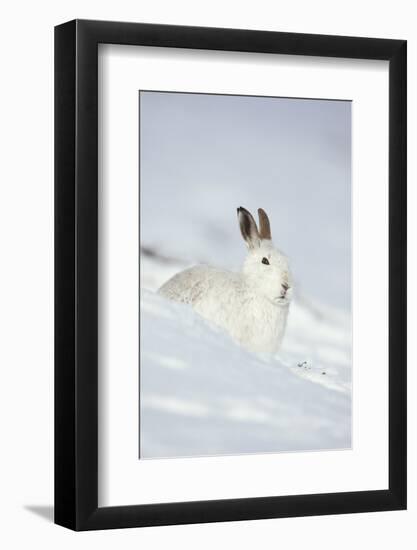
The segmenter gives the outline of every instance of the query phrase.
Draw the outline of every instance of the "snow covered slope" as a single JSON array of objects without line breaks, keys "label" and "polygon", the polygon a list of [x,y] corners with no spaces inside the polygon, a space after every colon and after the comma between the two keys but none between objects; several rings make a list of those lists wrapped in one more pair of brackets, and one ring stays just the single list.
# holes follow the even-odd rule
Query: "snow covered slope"
[{"label": "snow covered slope", "polygon": [[[145,458],[350,448],[351,442],[351,103],[343,101],[309,100],[195,94],[141,92],[140,214],[141,268],[141,456]],[[288,326],[281,351],[276,357],[248,353],[186,306],[171,303],[154,294],[157,289],[175,273],[194,264],[202,263],[237,271],[244,261],[246,249],[237,223],[236,208],[242,205],[254,213],[262,206],[270,217],[274,244],[289,257],[294,280],[295,298],[291,306]]]},{"label": "snow covered slope", "polygon": [[[277,356],[249,353],[233,342],[229,336],[203,319],[187,305],[172,303],[149,290],[141,290],[141,437],[140,446],[142,458],[251,453],[349,448],[351,444],[351,399],[350,316],[330,308],[308,303],[299,299],[293,302],[283,348]],[[142,281],[149,288],[157,288],[161,282],[184,266],[145,255],[142,261],[148,264],[145,275],[152,273],[153,278]]]}]

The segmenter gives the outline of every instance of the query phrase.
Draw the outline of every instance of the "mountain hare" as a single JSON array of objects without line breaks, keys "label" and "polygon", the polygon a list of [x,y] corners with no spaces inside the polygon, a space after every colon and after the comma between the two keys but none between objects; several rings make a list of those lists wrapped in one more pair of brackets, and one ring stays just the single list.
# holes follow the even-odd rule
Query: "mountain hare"
[{"label": "mountain hare", "polygon": [[176,274],[161,287],[158,292],[171,300],[191,304],[195,310],[205,318],[226,330],[238,342],[249,351],[275,352],[279,349],[284,335],[292,292],[292,281],[287,258],[272,245],[270,223],[266,212],[262,209],[258,209],[259,221],[259,232],[252,214],[241,206],[237,211],[240,230],[248,248],[248,253],[241,272],[236,273],[203,265],[193,267]]}]

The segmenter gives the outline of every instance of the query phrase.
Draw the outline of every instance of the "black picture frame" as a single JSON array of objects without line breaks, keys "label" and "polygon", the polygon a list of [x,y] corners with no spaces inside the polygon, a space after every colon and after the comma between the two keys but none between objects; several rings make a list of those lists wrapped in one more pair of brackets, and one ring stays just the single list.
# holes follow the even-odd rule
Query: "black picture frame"
[{"label": "black picture frame", "polygon": [[[76,530],[86,530],[270,518],[394,510],[406,509],[406,41],[215,28],[206,28],[98,21],[74,20],[55,27],[55,523]],[[98,288],[98,45],[103,43],[345,58],[384,60],[389,61],[389,488],[385,490],[236,499],[110,507],[98,507]]]}]

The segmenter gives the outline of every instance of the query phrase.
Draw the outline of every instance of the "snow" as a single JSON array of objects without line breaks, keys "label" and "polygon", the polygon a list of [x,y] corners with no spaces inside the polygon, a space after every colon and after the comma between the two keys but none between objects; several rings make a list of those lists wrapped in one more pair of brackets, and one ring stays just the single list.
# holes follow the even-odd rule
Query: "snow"
[{"label": "snow", "polygon": [[206,263],[232,270],[239,269],[246,251],[236,221],[236,208],[242,206],[254,213],[261,206],[270,217],[274,244],[290,258],[297,285],[305,294],[321,302],[345,309],[350,309],[351,229],[351,102],[345,101],[298,100],[280,98],[262,98],[192,94],[141,92],[141,242],[164,255],[183,259],[191,263]]},{"label": "snow", "polygon": [[[291,306],[287,332],[282,350],[275,356],[247,352],[233,341],[229,336],[194,312],[191,306],[168,301],[151,290],[142,289],[141,295],[140,458],[155,458],[351,448],[351,405],[350,316],[332,308],[296,299]],[[145,256],[143,263],[152,277],[142,282],[157,289],[161,281],[183,266]]]},{"label": "snow", "polygon": [[[350,102],[271,99],[143,92],[141,98],[140,238],[141,242],[140,273],[141,284],[140,345],[140,458],[146,458],[343,449],[351,448],[351,339]],[[199,263],[238,271],[245,257],[245,246],[241,238],[236,217],[236,207],[244,206],[254,213],[261,206],[270,216],[274,244],[289,257],[295,284],[287,330],[280,352],[275,356],[249,353],[233,342],[229,336],[199,316],[189,306],[170,302],[155,293],[176,272]]]}]

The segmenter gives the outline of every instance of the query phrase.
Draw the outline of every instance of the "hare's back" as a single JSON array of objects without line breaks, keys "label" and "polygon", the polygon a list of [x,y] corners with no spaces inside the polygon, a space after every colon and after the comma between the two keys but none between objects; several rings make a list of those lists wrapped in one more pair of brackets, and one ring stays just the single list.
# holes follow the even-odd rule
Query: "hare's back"
[{"label": "hare's back", "polygon": [[211,293],[214,287],[222,286],[227,283],[234,274],[229,272],[203,265],[199,265],[185,270],[175,275],[170,279],[159,289],[158,293],[172,300],[184,303],[195,304]]}]

